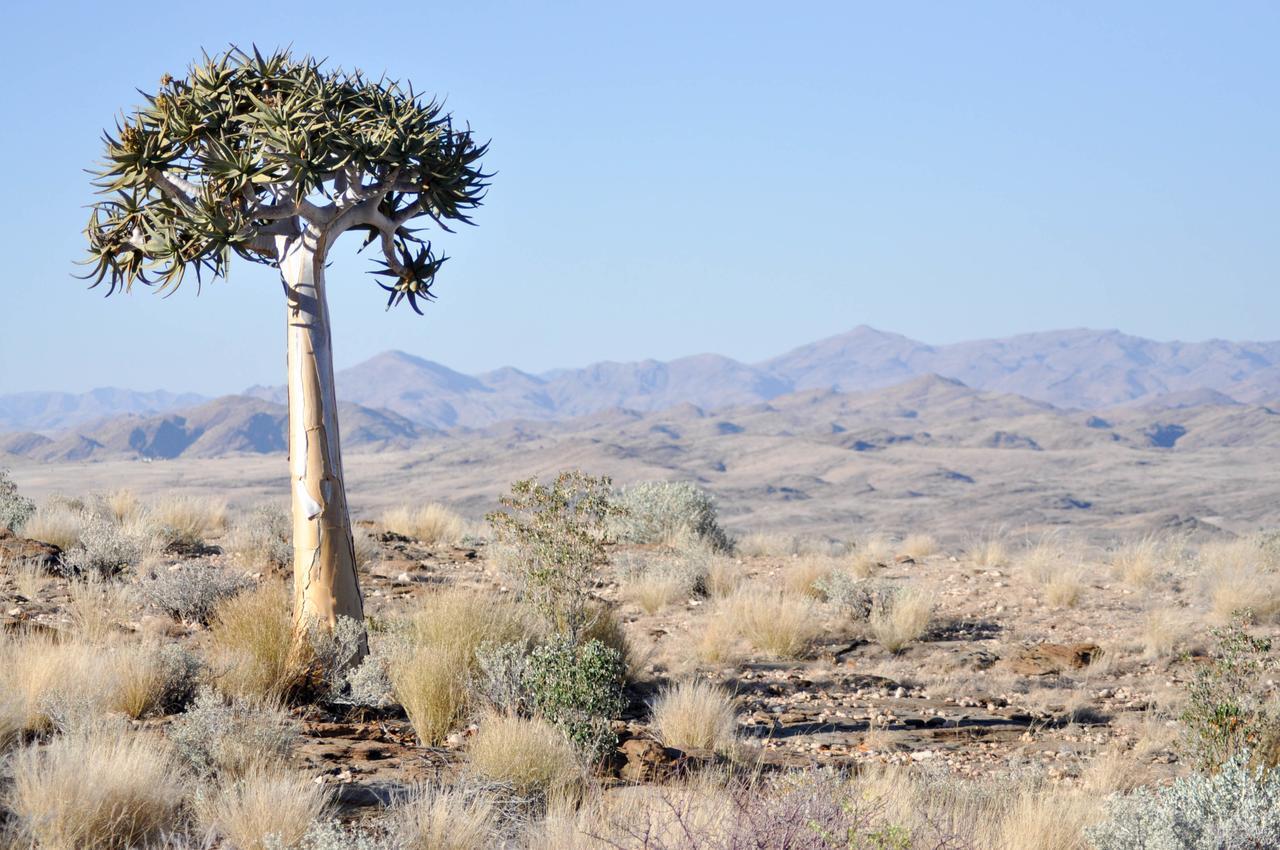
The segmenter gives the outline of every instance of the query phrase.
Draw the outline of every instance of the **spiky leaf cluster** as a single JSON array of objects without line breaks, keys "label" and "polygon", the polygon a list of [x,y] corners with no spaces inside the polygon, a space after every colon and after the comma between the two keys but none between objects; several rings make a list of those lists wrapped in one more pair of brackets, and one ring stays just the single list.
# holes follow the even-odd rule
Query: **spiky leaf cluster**
[{"label": "spiky leaf cluster", "polygon": [[93,287],[107,281],[109,294],[139,281],[166,290],[178,285],[188,270],[224,276],[231,253],[256,262],[276,264],[275,237],[312,234],[323,252],[341,232],[358,229],[381,248],[376,271],[389,295],[388,306],[406,299],[416,311],[418,298],[429,298],[434,277],[444,260],[408,225],[427,216],[447,232],[450,222],[470,223],[469,212],[480,204],[487,184],[479,161],[488,146],[476,143],[469,128],[458,129],[439,103],[387,79],[368,80],[361,72],[327,71],[320,61],[277,52],[268,56],[233,49],[192,66],[184,79],[161,77],[160,89],[104,136],[105,156],[96,184],[104,196],[92,206],[87,233]]}]

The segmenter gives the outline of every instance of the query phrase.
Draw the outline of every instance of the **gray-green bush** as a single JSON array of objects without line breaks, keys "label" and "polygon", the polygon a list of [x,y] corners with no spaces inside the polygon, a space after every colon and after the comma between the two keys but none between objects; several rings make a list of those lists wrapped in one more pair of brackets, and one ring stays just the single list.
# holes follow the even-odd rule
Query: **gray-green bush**
[{"label": "gray-green bush", "polygon": [[1239,750],[1216,773],[1192,774],[1160,789],[1141,788],[1125,795],[1114,797],[1106,804],[1106,820],[1085,831],[1095,850],[1257,850],[1280,847],[1280,770],[1250,767],[1248,751]]},{"label": "gray-green bush", "polygon": [[21,496],[16,485],[11,479],[7,469],[0,468],[0,528],[8,528],[16,533],[20,533],[27,521],[34,513],[36,509],[35,503],[31,499]]},{"label": "gray-green bush", "polygon": [[730,549],[730,541],[718,522],[717,510],[711,496],[705,491],[690,482],[651,481],[639,483],[624,489],[617,499],[621,511],[610,521],[619,540],[638,543],[650,543],[674,540],[697,540],[716,550]]},{"label": "gray-green bush", "polygon": [[149,606],[180,621],[208,624],[217,604],[252,585],[253,581],[243,574],[201,562],[184,562],[167,568],[163,567],[155,569],[138,584],[138,590]]},{"label": "gray-green bush", "polygon": [[285,758],[290,754],[300,734],[300,725],[284,710],[274,706],[236,698],[226,699],[211,689],[202,689],[186,712],[175,719],[169,729],[169,737],[179,755],[183,757],[197,773],[204,775],[221,772],[239,775],[252,764],[265,760]]}]

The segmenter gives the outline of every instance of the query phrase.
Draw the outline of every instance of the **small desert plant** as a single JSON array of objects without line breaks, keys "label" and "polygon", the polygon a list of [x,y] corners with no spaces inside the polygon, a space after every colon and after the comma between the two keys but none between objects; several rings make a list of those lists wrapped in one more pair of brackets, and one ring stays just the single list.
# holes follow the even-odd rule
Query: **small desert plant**
[{"label": "small desert plant", "polygon": [[469,745],[468,758],[470,770],[482,779],[507,785],[518,794],[544,796],[568,792],[581,781],[582,773],[576,750],[556,727],[542,719],[492,715],[483,718]]},{"label": "small desert plant", "polygon": [[191,547],[200,545],[211,535],[224,529],[227,521],[227,507],[225,502],[217,499],[196,497],[169,497],[151,505],[148,514],[148,520],[165,547]]},{"label": "small desert plant", "polygon": [[716,508],[710,495],[690,482],[651,481],[639,483],[624,489],[617,500],[622,510],[611,520],[619,540],[640,543],[662,543],[697,542],[719,552],[730,548],[729,539],[718,523]]},{"label": "small desert plant", "polygon": [[893,558],[893,547],[888,538],[880,534],[873,534],[861,540],[854,548],[850,556],[849,566],[854,576],[862,578],[870,577],[879,568],[891,562]]},{"label": "small desert plant", "polygon": [[525,686],[528,702],[533,712],[559,728],[591,760],[600,758],[617,743],[609,722],[622,711],[625,704],[622,695],[624,672],[622,659],[617,651],[595,639],[577,645],[565,637],[557,636],[530,652],[525,673]]},{"label": "small desert plant", "polygon": [[52,499],[42,505],[29,517],[24,526],[23,533],[27,537],[57,546],[65,552],[76,546],[80,541],[87,516],[83,509],[69,504],[62,500]]},{"label": "small desert plant", "polygon": [[116,646],[100,658],[108,678],[111,691],[106,707],[134,719],[179,709],[189,701],[194,693],[200,668],[199,659],[178,644],[145,643]]},{"label": "small desert plant", "polygon": [[823,594],[817,585],[840,568],[835,558],[823,556],[808,555],[795,557],[783,569],[783,583],[786,590],[792,593],[801,594],[821,599]]},{"label": "small desert plant", "polygon": [[272,583],[263,584],[221,602],[215,608],[210,623],[210,662],[214,679],[220,689],[231,695],[263,699],[277,699],[287,696],[302,684],[310,668],[313,654],[309,642],[296,639],[293,620],[289,611],[289,601],[283,587]]},{"label": "small desert plant", "polygon": [[1251,767],[1249,752],[1240,750],[1215,772],[1186,776],[1161,789],[1141,788],[1125,795],[1113,797],[1106,805],[1106,820],[1084,831],[1095,850],[1210,850],[1280,847],[1280,772],[1272,768]]},{"label": "small desert plant", "polygon": [[705,588],[709,559],[697,551],[682,553],[669,552],[656,555],[632,555],[625,560],[622,566],[621,595],[651,614],[681,599],[686,600]]},{"label": "small desert plant", "polygon": [[392,833],[400,850],[487,850],[495,845],[499,829],[498,811],[490,797],[480,793],[467,793],[463,790],[438,787],[419,789],[412,797],[396,806],[391,813]]},{"label": "small desert plant", "polygon": [[253,570],[263,571],[286,566],[291,562],[293,555],[291,542],[292,528],[290,516],[287,511],[275,505],[260,505],[234,525],[221,542],[222,549],[232,555],[243,567]]},{"label": "small desert plant", "polygon": [[197,561],[180,563],[172,566],[153,569],[150,574],[137,585],[139,592],[151,607],[180,621],[203,624],[207,624],[217,604],[254,585],[253,581],[243,574]]},{"label": "small desert plant", "polygon": [[[9,570],[14,582],[15,588],[19,594],[28,600],[36,599],[46,584],[46,574],[37,560],[24,558],[8,564]],[[5,566],[4,562],[0,560],[0,566]]]},{"label": "small desert plant", "polygon": [[898,549],[904,555],[918,561],[926,558],[938,552],[938,544],[935,538],[928,534],[921,533],[907,535]]},{"label": "small desert plant", "polygon": [[717,555],[708,559],[705,583],[707,593],[713,597],[722,597],[731,594],[742,582],[745,578],[745,571],[741,562],[732,557],[723,555]]},{"label": "small desert plant", "polygon": [[426,745],[438,745],[457,725],[468,708],[471,661],[458,649],[439,645],[423,645],[396,651],[389,661],[388,670],[390,682],[397,700],[403,707],[419,739]]},{"label": "small desert plant", "polygon": [[1144,618],[1142,635],[1143,653],[1146,658],[1155,660],[1172,655],[1177,646],[1179,639],[1185,631],[1174,611],[1170,609],[1152,609]]},{"label": "small desert plant", "polygon": [[143,505],[136,495],[131,490],[122,488],[107,492],[99,497],[100,511],[121,524],[135,520],[143,513]]},{"label": "small desert plant", "polygon": [[74,632],[80,638],[91,643],[102,643],[118,633],[121,623],[128,619],[135,608],[135,599],[130,587],[119,583],[99,578],[91,572],[83,579],[74,579],[68,585],[68,597],[67,610],[70,616]]},{"label": "small desert plant", "polygon": [[16,533],[21,533],[27,522],[36,511],[35,503],[31,500],[20,495],[16,485],[12,480],[7,469],[0,468],[0,528],[7,528]]},{"label": "small desert plant", "polygon": [[178,763],[160,740],[147,735],[111,729],[86,729],[55,738],[46,746],[33,745],[17,753],[12,764],[13,784],[7,801],[23,837],[45,850],[125,850],[150,844],[177,826],[184,790]]},{"label": "small desert plant", "polygon": [[484,643],[530,642],[537,633],[537,624],[526,609],[510,600],[491,593],[459,588],[450,588],[426,594],[405,620],[404,635],[412,645],[448,648],[461,654],[470,667],[476,651]]},{"label": "small desert plant", "polygon": [[591,589],[597,579],[599,567],[605,562],[605,543],[610,539],[606,525],[619,511],[611,500],[610,478],[589,476],[579,471],[561,472],[550,486],[529,478],[512,484],[511,494],[500,499],[503,509],[486,516],[500,542],[513,546],[519,555],[514,559],[525,594],[547,619],[554,630],[564,632],[576,639],[588,625],[592,615]]},{"label": "small desert plant", "polygon": [[718,603],[704,620],[703,627],[696,648],[696,654],[699,659],[714,664],[724,664],[738,659],[737,645],[740,637],[739,631],[732,618],[734,614],[724,601]]},{"label": "small desert plant", "polygon": [[788,557],[801,554],[802,544],[799,538],[793,535],[761,532],[755,532],[748,534],[738,541],[734,550],[741,555],[751,557]]},{"label": "small desert plant", "polygon": [[1188,745],[1193,759],[1202,769],[1211,770],[1227,762],[1238,752],[1246,748],[1258,749],[1258,755],[1274,765],[1280,755],[1280,716],[1266,696],[1264,680],[1275,673],[1276,664],[1270,641],[1249,634],[1242,619],[1229,626],[1212,632],[1216,640],[1212,662],[1201,669],[1191,684],[1182,718],[1187,727]]},{"label": "small desert plant", "polygon": [[207,688],[200,691],[187,711],[176,718],[169,728],[168,735],[177,753],[200,775],[219,773],[241,776],[253,765],[262,761],[285,760],[292,751],[300,734],[300,725],[284,709],[273,703],[225,697]]},{"label": "small desert plant", "polygon": [[722,689],[702,680],[687,680],[663,691],[653,705],[652,722],[660,739],[665,745],[682,750],[711,750],[727,754],[732,753],[737,737],[737,725],[733,699]]},{"label": "small desert plant", "polygon": [[439,503],[431,503],[417,508],[399,507],[383,513],[381,520],[383,527],[387,530],[429,545],[458,543],[466,532],[466,523],[460,516]]},{"label": "small desert plant", "polygon": [[813,601],[804,596],[771,591],[750,587],[744,587],[725,600],[726,615],[736,626],[740,634],[756,648],[773,656],[783,658],[795,658],[803,654],[820,632]]},{"label": "small desert plant", "polygon": [[1136,586],[1147,586],[1154,581],[1160,569],[1168,563],[1167,548],[1164,541],[1153,535],[1147,535],[1139,539],[1122,545],[1112,553],[1111,564],[1114,575],[1129,584]]},{"label": "small desert plant", "polygon": [[197,795],[195,809],[201,825],[209,838],[220,837],[237,850],[293,850],[300,847],[308,831],[327,814],[331,806],[329,790],[302,774],[291,771],[281,765],[256,763],[240,775],[225,777],[214,790]]},{"label": "small desert plant", "polygon": [[125,569],[135,565],[156,551],[157,539],[140,521],[122,525],[97,513],[85,513],[83,517],[78,542],[63,554],[63,565],[70,574],[82,576],[112,577]]},{"label": "small desert plant", "polygon": [[900,589],[877,602],[872,609],[867,621],[869,630],[874,640],[892,653],[898,654],[911,642],[920,638],[928,628],[935,604],[933,595],[921,586]]},{"label": "small desert plant", "polygon": [[1072,608],[1076,606],[1084,589],[1084,583],[1081,572],[1078,568],[1067,568],[1060,570],[1045,583],[1044,589],[1046,603],[1058,607]]},{"label": "small desert plant", "polygon": [[997,531],[991,531],[974,540],[968,548],[968,558],[979,567],[993,568],[1007,565],[1010,561],[1008,546],[1003,535]]}]

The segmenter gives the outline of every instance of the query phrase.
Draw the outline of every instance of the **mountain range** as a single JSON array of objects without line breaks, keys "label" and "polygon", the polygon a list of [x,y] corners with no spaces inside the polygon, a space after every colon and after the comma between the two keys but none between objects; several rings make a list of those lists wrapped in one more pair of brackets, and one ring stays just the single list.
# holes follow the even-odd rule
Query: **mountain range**
[{"label": "mountain range", "polygon": [[[1157,411],[1208,408],[1269,423],[1266,404],[1280,399],[1280,342],[1157,342],[1110,331],[1071,330],[1029,334],[1002,339],[934,346],[863,326],[753,365],[710,353],[668,361],[610,362],[534,375],[511,367],[472,376],[403,352],[387,351],[337,374],[345,446],[360,448],[404,447],[438,432],[461,433],[511,422],[528,431],[559,423],[577,431],[589,426],[593,415],[648,415],[686,406],[699,412],[756,410],[771,416],[813,404],[813,398],[840,398],[926,379],[971,392],[967,422],[990,419],[1006,412],[989,410],[991,394],[1019,400],[1024,412],[1082,422],[1070,412],[1130,408],[1143,411],[1132,424],[1134,432],[1162,427]],[[0,451],[40,460],[77,460],[109,454],[162,458],[283,451],[286,396],[282,387],[257,386],[238,396],[209,399],[197,394],[103,389],[83,394],[29,393],[0,396],[0,447]],[[1153,439],[1125,436],[1139,444],[1172,446],[1184,424]],[[876,410],[872,397],[858,400]]]}]

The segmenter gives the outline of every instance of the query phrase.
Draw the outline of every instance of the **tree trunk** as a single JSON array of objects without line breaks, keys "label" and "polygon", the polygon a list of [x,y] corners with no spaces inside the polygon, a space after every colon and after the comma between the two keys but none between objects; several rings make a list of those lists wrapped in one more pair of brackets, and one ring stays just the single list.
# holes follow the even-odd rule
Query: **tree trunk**
[{"label": "tree trunk", "polygon": [[287,300],[289,442],[294,552],[294,614],[300,630],[321,624],[332,629],[340,616],[363,620],[362,597],[358,586],[353,541],[342,471],[328,309],[324,290],[324,247],[322,238],[308,227],[301,236],[277,238],[277,255]]}]

